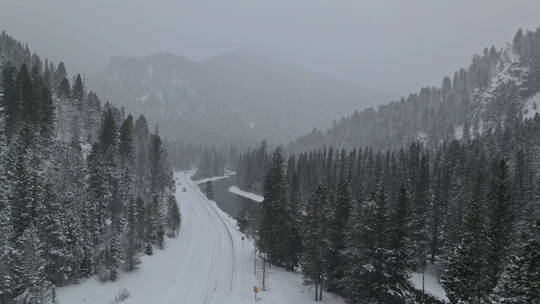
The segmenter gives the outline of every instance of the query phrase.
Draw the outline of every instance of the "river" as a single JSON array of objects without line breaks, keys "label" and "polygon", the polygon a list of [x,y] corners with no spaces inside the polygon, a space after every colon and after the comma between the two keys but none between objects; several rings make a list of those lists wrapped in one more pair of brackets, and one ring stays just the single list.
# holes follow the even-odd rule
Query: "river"
[{"label": "river", "polygon": [[[214,194],[214,199],[219,207],[221,209],[234,218],[240,211],[245,210],[249,214],[255,227],[257,227],[260,220],[261,205],[260,203],[236,194],[229,192],[228,188],[236,184],[235,177],[232,176],[227,178],[216,180],[212,182]],[[199,185],[204,192],[204,183]]]}]

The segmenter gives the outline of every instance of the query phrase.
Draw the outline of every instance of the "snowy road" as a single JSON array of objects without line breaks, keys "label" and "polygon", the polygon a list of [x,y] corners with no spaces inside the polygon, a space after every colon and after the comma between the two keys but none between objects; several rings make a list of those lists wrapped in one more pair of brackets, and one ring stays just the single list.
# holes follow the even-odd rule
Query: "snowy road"
[{"label": "snowy road", "polygon": [[[234,222],[212,201],[208,200],[200,191],[195,182],[191,181],[189,174],[177,173],[177,195],[182,215],[182,227],[178,239],[168,239],[166,250],[155,250],[153,256],[144,256],[140,269],[131,273],[122,273],[119,281],[103,283],[92,277],[78,285],[72,285],[58,289],[59,304],[110,304],[123,287],[130,292],[130,297],[121,303],[132,304],[205,304],[218,303],[227,304],[254,303],[253,286],[259,285],[253,271],[253,242],[246,240],[242,242],[242,235],[236,230]],[[276,267],[272,267],[269,280],[269,290],[260,293],[258,303],[292,303],[297,304],[312,303],[312,291],[302,284],[301,274],[286,272]],[[325,303],[344,303],[340,298],[327,295]]]}]

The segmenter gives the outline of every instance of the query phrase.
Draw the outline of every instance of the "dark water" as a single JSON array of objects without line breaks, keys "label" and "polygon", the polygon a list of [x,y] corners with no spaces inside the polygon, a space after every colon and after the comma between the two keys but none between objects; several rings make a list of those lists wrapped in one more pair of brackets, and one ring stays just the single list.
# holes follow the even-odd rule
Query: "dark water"
[{"label": "dark water", "polygon": [[[252,221],[252,225],[256,225],[253,227],[257,227],[260,219],[261,204],[250,199],[235,194],[228,191],[228,188],[233,185],[236,185],[234,176],[227,178],[218,180],[211,182],[213,183],[214,199],[219,207],[234,218],[243,209],[247,211]],[[202,184],[200,189],[204,189],[204,184]]]}]

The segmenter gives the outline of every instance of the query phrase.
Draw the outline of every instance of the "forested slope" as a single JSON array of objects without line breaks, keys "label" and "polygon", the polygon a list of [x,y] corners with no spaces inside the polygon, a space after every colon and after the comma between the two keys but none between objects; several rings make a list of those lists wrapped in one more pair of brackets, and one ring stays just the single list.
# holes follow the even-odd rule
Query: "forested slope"
[{"label": "forested slope", "polygon": [[156,133],[151,134],[143,116],[136,119],[108,103],[102,105],[97,95],[87,91],[80,75],[75,76],[71,82],[63,63],[56,65],[40,58],[3,31],[0,37],[0,236],[0,303],[53,303],[55,296],[54,287],[75,282],[96,273],[103,280],[116,280],[122,271],[130,271],[136,268],[142,253],[151,254],[154,246],[163,248],[166,235],[173,236],[179,231],[180,216],[174,196],[175,186],[160,136]]},{"label": "forested slope", "polygon": [[518,31],[511,43],[499,50],[494,47],[486,48],[481,55],[474,55],[470,67],[460,69],[454,73],[453,77],[444,77],[441,87],[425,87],[405,98],[380,106],[376,109],[370,108],[343,118],[327,131],[315,130],[295,141],[291,146],[296,152],[326,145],[349,148],[368,145],[376,149],[398,148],[409,143],[416,141],[437,145],[443,141],[455,138],[477,138],[488,131],[511,124],[521,118],[532,118],[538,110],[537,106],[540,89],[540,28],[535,31]]},{"label": "forested slope", "polygon": [[[240,155],[236,167],[238,182],[245,188],[263,192],[261,225],[257,227],[258,247],[269,262],[293,269],[299,264],[307,281],[319,286],[342,295],[352,303],[435,303],[439,302],[412,287],[410,273],[424,270],[427,264],[437,270],[449,301],[457,304],[534,303],[540,301],[540,212],[538,179],[540,175],[540,115],[535,115],[538,90],[539,31],[522,34],[520,30],[511,46],[500,52],[493,49],[475,60],[471,68],[453,81],[446,79],[441,89],[426,89],[404,101],[381,107],[378,112],[366,111],[346,119],[310,143],[318,148],[303,150],[306,146],[292,145],[301,152],[278,150],[270,154],[264,142],[259,148]],[[461,133],[453,127],[461,123],[464,127]],[[446,128],[448,133],[436,133]]]}]

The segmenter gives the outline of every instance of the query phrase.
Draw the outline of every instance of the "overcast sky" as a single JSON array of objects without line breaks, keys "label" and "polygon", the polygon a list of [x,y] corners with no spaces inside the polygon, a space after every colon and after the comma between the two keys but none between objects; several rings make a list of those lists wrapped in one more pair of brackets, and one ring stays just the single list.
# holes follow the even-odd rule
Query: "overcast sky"
[{"label": "overcast sky", "polygon": [[472,54],[481,52],[484,46],[494,45],[500,47],[511,40],[518,27],[535,28],[540,26],[540,0],[398,0],[392,1],[334,0],[67,0],[0,0],[0,27],[25,42],[44,56],[65,61],[73,69],[90,74],[104,65],[111,55],[144,55],[164,51],[176,53],[195,60],[200,60],[225,52],[239,49],[260,51],[287,61],[355,81],[363,85],[388,92],[395,96],[415,91],[421,86],[439,84],[442,77],[469,63]]}]

